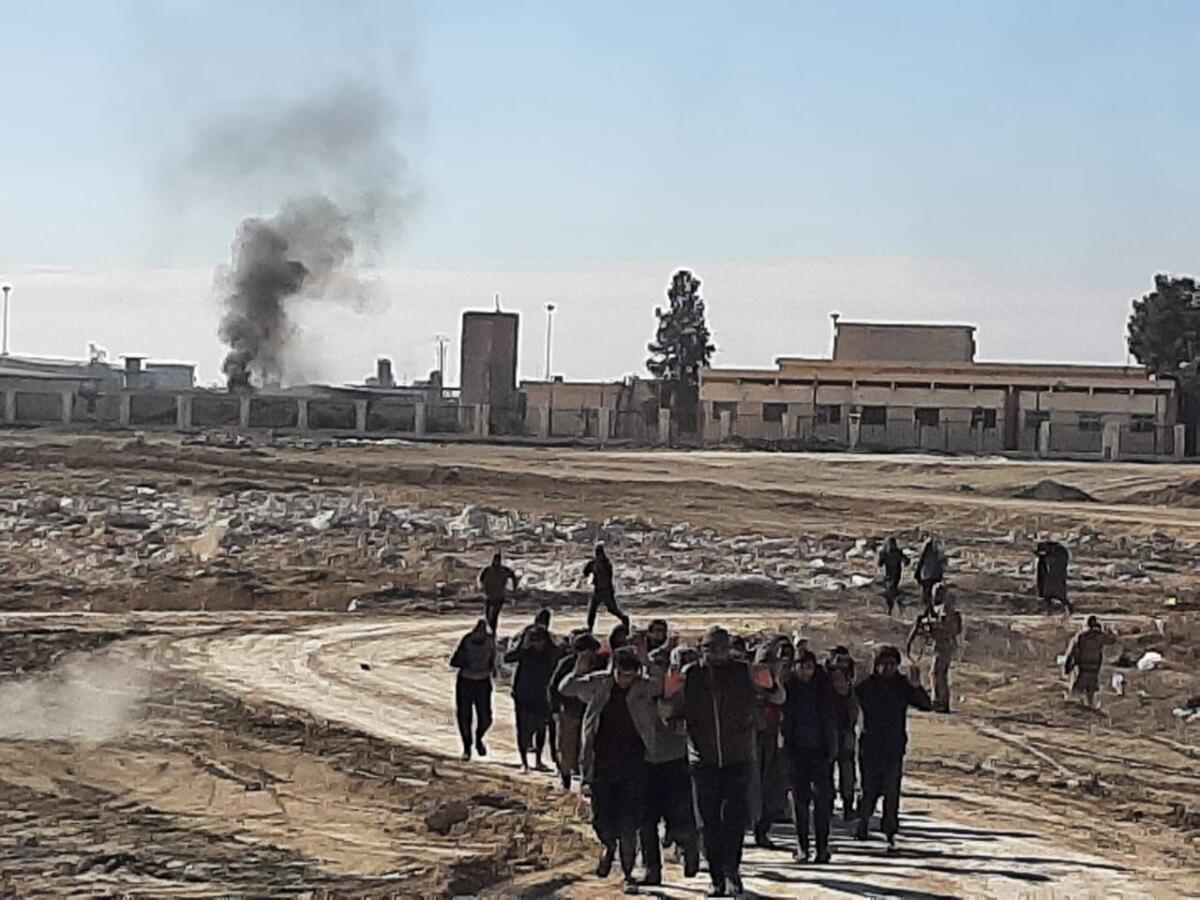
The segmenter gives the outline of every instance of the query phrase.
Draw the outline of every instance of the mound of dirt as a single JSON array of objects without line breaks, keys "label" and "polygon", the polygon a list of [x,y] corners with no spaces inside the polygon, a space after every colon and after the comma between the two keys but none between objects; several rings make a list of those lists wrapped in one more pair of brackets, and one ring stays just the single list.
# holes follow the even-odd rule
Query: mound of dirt
[{"label": "mound of dirt", "polygon": [[1127,501],[1135,504],[1187,507],[1200,507],[1200,480],[1188,480],[1180,483],[1133,493],[1128,496]]},{"label": "mound of dirt", "polygon": [[1012,494],[1013,498],[1058,502],[1096,502],[1095,498],[1081,489],[1049,479],[1042,479],[1035,484],[1016,489]]}]

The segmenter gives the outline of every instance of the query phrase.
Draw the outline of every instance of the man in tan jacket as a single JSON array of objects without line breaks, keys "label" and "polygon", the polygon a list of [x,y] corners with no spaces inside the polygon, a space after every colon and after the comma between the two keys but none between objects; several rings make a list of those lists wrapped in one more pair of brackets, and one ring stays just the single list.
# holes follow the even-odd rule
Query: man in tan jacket
[{"label": "man in tan jacket", "polygon": [[1063,667],[1064,675],[1070,678],[1070,692],[1084,695],[1087,708],[1096,708],[1096,699],[1100,684],[1100,672],[1103,662],[1103,648],[1116,642],[1116,634],[1102,628],[1096,616],[1092,615],[1087,618],[1084,629],[1074,636],[1068,646]]}]

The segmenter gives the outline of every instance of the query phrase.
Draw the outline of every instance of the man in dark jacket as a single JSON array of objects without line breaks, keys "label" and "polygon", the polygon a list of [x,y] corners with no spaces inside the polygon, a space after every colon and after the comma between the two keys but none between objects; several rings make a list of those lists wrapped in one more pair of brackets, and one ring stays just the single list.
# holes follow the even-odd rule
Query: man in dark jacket
[{"label": "man in dark jacket", "polygon": [[818,664],[814,654],[807,650],[799,655],[793,674],[785,685],[786,697],[784,708],[783,729],[792,764],[795,819],[798,842],[796,858],[800,862],[809,862],[809,809],[811,804],[813,831],[816,847],[816,863],[829,863],[829,837],[833,798],[832,767],[836,752],[836,736],[828,674]]},{"label": "man in dark jacket", "polygon": [[575,670],[580,655],[585,657],[584,672],[589,673],[604,667],[604,663],[595,655],[601,646],[593,635],[584,629],[572,635],[571,650],[558,663],[548,688],[551,711],[556,722],[557,742],[556,763],[564,789],[570,789],[573,775],[579,774],[581,731],[585,704],[577,698],[563,696],[558,688],[562,681]]},{"label": "man in dark jacket", "polygon": [[1040,541],[1036,547],[1036,587],[1039,598],[1047,602],[1057,601],[1063,604],[1069,612],[1073,612],[1073,607],[1068,598],[1067,589],[1067,582],[1070,554],[1066,547],[1057,541]]},{"label": "man in dark jacket", "polygon": [[730,657],[731,637],[726,630],[716,625],[707,631],[701,643],[701,660],[678,674],[668,674],[664,690],[668,720],[682,716],[687,728],[694,798],[702,821],[703,844],[712,886],[709,896],[740,895],[743,891],[740,872],[743,838],[750,815],[746,798],[751,785],[755,738],[754,713],[757,692],[763,689],[774,702],[783,702],[783,688],[776,685],[768,667],[754,667]]},{"label": "man in dark jacket", "polygon": [[529,772],[528,753],[532,750],[535,754],[535,770],[548,771],[542,760],[550,724],[549,683],[561,654],[546,627],[538,622],[522,631],[504,657],[505,662],[516,666],[512,681],[518,748],[523,772]]},{"label": "man in dark jacket", "polygon": [[895,850],[895,837],[899,827],[899,809],[904,756],[907,746],[907,711],[910,706],[927,712],[933,708],[930,696],[920,685],[920,671],[916,666],[912,667],[907,678],[899,672],[900,650],[894,646],[884,646],[877,652],[873,674],[857,685],[855,691],[861,710],[863,725],[860,743],[860,765],[863,783],[857,837],[865,841],[878,796],[884,796],[882,829],[887,837],[889,853]]},{"label": "man in dark jacket", "polygon": [[929,538],[924,545],[914,572],[914,578],[922,588],[922,597],[927,615],[932,613],[932,597],[933,587],[944,580],[945,574],[945,559],[935,539]]},{"label": "man in dark jacket", "polygon": [[506,588],[510,582],[514,591],[518,585],[518,577],[512,569],[504,565],[501,552],[495,552],[490,565],[481,570],[478,576],[478,584],[485,597],[485,618],[494,635],[497,631],[499,615],[507,600]]},{"label": "man in dark jacket", "polygon": [[880,552],[877,565],[885,571],[885,598],[888,614],[892,614],[900,596],[900,583],[902,575],[902,570],[909,562],[908,556],[898,546],[894,536],[889,536],[884,547]]},{"label": "man in dark jacket", "polygon": [[587,563],[584,569],[584,578],[590,577],[593,582],[593,594],[587,610],[587,626],[589,631],[594,631],[596,617],[602,603],[610,614],[619,619],[627,630],[630,626],[630,619],[620,608],[615,598],[614,578],[613,567],[602,545],[596,545],[594,558]]},{"label": "man in dark jacket", "polygon": [[581,655],[574,670],[559,685],[560,693],[585,703],[582,762],[584,780],[590,787],[594,828],[603,848],[597,871],[598,877],[607,878],[615,856],[619,855],[627,892],[637,891],[632,872],[636,860],[638,832],[643,820],[647,749],[653,745],[657,716],[656,689],[643,673],[637,651],[630,646],[614,652],[610,671],[585,674],[586,659]]},{"label": "man in dark jacket", "polygon": [[479,619],[471,631],[461,639],[449,662],[450,666],[458,670],[455,693],[457,722],[463,746],[462,760],[470,760],[472,748],[472,720],[475,719],[474,748],[478,756],[486,756],[487,752],[483,739],[492,724],[492,681],[496,668],[496,644],[485,619]]}]

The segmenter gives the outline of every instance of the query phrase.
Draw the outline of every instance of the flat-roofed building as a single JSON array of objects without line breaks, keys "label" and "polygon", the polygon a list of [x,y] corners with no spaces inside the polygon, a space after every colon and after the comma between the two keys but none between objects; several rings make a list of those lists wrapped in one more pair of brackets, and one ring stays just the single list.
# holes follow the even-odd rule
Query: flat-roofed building
[{"label": "flat-roofed building", "polygon": [[[1175,454],[1175,382],[1154,377],[1141,367],[1123,366],[974,362],[974,329],[969,326],[887,326],[837,322],[835,359],[778,358],[772,369],[705,369],[700,378],[705,441],[711,443],[735,438],[769,441],[789,440],[838,447],[870,449],[1113,457],[1168,456]],[[919,346],[922,329],[934,336],[935,352]],[[904,339],[891,347],[878,335],[891,333]],[[903,358],[870,359],[864,352]]]}]

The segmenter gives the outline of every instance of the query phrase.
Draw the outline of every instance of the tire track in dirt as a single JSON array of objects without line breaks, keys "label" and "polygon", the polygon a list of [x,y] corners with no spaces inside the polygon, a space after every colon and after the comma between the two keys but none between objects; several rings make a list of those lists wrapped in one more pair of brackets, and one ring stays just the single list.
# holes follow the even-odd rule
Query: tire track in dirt
[{"label": "tire track in dirt", "polygon": [[[1022,801],[949,786],[949,779],[910,776],[905,800],[900,854],[888,857],[879,841],[862,844],[848,840],[840,828],[835,835],[832,867],[800,867],[781,854],[747,848],[747,885],[764,895],[789,896],[820,894],[922,897],[1044,895],[1173,896],[1170,884],[1147,882],[1120,864],[1065,848],[1053,838],[1055,820],[1036,822]],[[429,752],[456,758],[460,745],[451,710],[453,677],[444,663],[455,641],[475,620],[471,617],[355,621],[272,634],[219,635],[181,640],[173,644],[174,665],[238,692],[294,707]],[[515,770],[511,701],[499,686],[495,694],[496,722],[489,744],[493,755],[477,764],[494,773]],[[587,880],[570,885],[570,896],[609,896],[615,884]],[[691,896],[704,882],[669,881],[660,893],[665,896]],[[672,617],[692,628],[725,615]],[[555,871],[538,874],[538,880],[553,880]],[[678,869],[668,865],[668,878],[678,877]],[[569,616],[559,626],[576,624]]]}]

